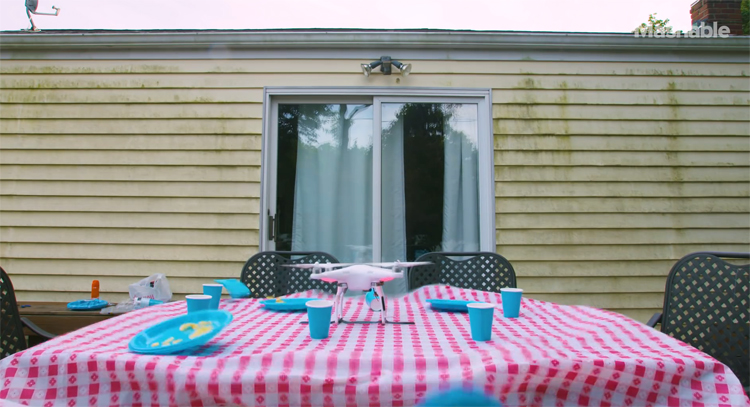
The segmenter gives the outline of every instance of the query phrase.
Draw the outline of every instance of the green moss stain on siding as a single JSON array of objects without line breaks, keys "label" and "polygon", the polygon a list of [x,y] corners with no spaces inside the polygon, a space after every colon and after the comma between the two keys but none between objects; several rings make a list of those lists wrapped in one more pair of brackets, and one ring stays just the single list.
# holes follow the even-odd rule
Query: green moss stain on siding
[{"label": "green moss stain on siding", "polygon": [[135,73],[180,73],[182,70],[179,66],[173,65],[143,64],[145,65],[123,65],[110,68],[100,68],[81,66],[70,67],[50,66],[25,66],[3,67],[1,71],[4,74],[112,74]]},{"label": "green moss stain on siding", "polygon": [[514,104],[537,104],[538,101],[535,95],[534,91],[527,91],[523,92],[513,92],[513,99],[508,102]]},{"label": "green moss stain on siding", "polygon": [[[668,106],[670,112],[666,127],[666,134],[674,138],[675,137],[680,136],[681,119],[680,108],[680,103],[675,93],[674,93],[677,87],[674,81],[670,81],[664,90],[667,92],[667,103],[664,105]],[[670,145],[670,151],[674,151],[678,149],[676,144],[673,146]],[[671,160],[669,164],[674,164]],[[670,157],[669,152],[666,156]]]},{"label": "green moss stain on siding", "polygon": [[558,86],[562,93],[561,97],[557,100],[559,108],[559,119],[563,121],[562,131],[565,135],[570,134],[570,128],[568,120],[569,113],[568,112],[568,95],[567,91],[569,87],[567,81],[562,81]]},{"label": "green moss stain on siding", "polygon": [[494,126],[493,133],[496,134],[500,135],[504,135],[508,133],[507,127],[505,125],[506,120],[502,119],[498,119],[496,118],[492,121],[494,122]]},{"label": "green moss stain on siding", "polygon": [[521,80],[518,85],[513,88],[517,89],[539,89],[540,85],[532,78],[526,78],[522,80]]}]

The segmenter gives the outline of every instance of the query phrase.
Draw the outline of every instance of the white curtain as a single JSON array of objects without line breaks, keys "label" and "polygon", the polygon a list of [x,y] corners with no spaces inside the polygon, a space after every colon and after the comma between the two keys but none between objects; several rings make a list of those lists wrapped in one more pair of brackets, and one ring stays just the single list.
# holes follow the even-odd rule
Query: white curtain
[{"label": "white curtain", "polygon": [[[381,209],[382,235],[381,256],[383,261],[406,261],[405,189],[404,184],[404,150],[403,119],[399,116],[390,118],[388,126],[384,126],[382,136],[381,195]],[[406,278],[389,281],[384,286],[384,292],[389,295],[405,293],[408,291]],[[383,115],[387,116],[390,110],[384,104]]]},{"label": "white curtain", "polygon": [[446,122],[444,126],[445,138],[444,142],[445,154],[442,251],[479,251],[479,200],[477,130],[477,106],[473,104],[460,104],[446,110]]},{"label": "white curtain", "polygon": [[361,262],[372,261],[372,105],[329,105],[325,112],[321,113],[320,105],[300,105],[300,112],[295,189],[292,241],[292,251],[323,251],[335,255],[341,262]]}]

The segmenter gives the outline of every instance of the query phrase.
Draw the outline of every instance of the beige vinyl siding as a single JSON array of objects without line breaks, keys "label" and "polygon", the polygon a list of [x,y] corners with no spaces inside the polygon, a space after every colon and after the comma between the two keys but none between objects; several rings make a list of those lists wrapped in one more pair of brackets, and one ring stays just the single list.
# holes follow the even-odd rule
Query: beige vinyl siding
[{"label": "beige vinyl siding", "polygon": [[696,250],[747,251],[750,244],[750,71],[748,64],[717,63],[509,61],[409,61],[408,52],[402,57],[415,65],[410,77],[359,74],[360,60],[142,60],[4,60],[0,69],[0,246],[2,265],[10,272],[21,300],[72,300],[85,296],[92,279],[99,279],[105,299],[124,299],[128,284],[154,272],[166,273],[177,296],[200,290],[200,284],[221,277],[238,277],[244,261],[258,250],[263,86],[388,86],[492,88],[497,250],[515,265],[520,285],[529,297],[569,304],[585,304],[614,310],[644,321],[661,307],[666,274],[680,256]]},{"label": "beige vinyl siding", "polygon": [[[92,279],[100,279],[103,297],[115,301],[127,298],[127,285],[153,273],[165,273],[177,298],[201,290],[201,284],[214,278],[237,277],[245,260],[258,250],[262,107],[262,85],[256,89],[220,89],[209,97],[186,78],[178,88],[165,90],[166,100],[158,100],[159,90],[138,85],[131,89],[106,89],[105,83],[114,76],[93,74],[102,61],[3,61],[0,81],[19,79],[25,75],[8,74],[16,68],[22,72],[57,65],[92,71],[92,75],[73,75],[72,87],[56,69],[33,73],[30,78],[48,82],[33,89],[3,82],[0,110],[0,254],[3,266],[10,272],[20,298],[28,300],[69,300],[85,297]],[[160,78],[177,74],[181,68],[162,69]],[[125,74],[129,80],[141,81],[141,74]],[[191,66],[202,61],[184,61],[182,65]]]},{"label": "beige vinyl siding", "polygon": [[[497,250],[517,263],[519,281],[535,298],[565,303],[583,303],[608,308],[644,322],[661,307],[666,276],[675,260],[688,253],[701,250],[748,251],[750,238],[750,113],[747,86],[748,64],[705,66],[691,72],[691,78],[672,78],[655,63],[653,74],[642,73],[635,88],[627,73],[631,64],[622,63],[625,75],[619,73],[607,79],[620,79],[622,84],[602,91],[583,90],[602,87],[598,78],[587,84],[575,78],[555,84],[530,75],[525,93],[494,91]],[[693,64],[674,64],[667,71],[677,72]]]}]

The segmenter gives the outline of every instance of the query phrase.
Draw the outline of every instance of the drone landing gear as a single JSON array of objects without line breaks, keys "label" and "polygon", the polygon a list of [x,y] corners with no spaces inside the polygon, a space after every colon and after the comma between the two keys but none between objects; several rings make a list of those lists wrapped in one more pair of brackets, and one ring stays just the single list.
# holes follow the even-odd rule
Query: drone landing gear
[{"label": "drone landing gear", "polygon": [[[337,324],[341,323],[352,324],[373,324],[377,323],[382,325],[391,324],[411,325],[415,324],[414,322],[404,321],[406,322],[394,321],[388,321],[386,317],[386,303],[383,288],[383,282],[377,282],[372,284],[372,287],[375,291],[375,297],[381,301],[380,321],[348,321],[343,319],[343,302],[345,294],[348,289],[348,284],[339,282],[335,299],[335,320],[330,322]],[[306,324],[307,320],[300,323]]]},{"label": "drone landing gear", "polygon": [[[338,321],[332,321],[329,323],[334,324],[340,323],[343,324],[384,324],[380,321],[349,321],[342,319]],[[405,321],[390,321],[386,320],[385,324],[413,325],[415,324],[415,322]],[[308,324],[308,321],[301,321],[300,324]]]},{"label": "drone landing gear", "polygon": [[[385,322],[379,321],[347,321],[342,319],[337,323],[356,324],[393,324],[408,325],[412,325],[416,324],[414,322],[406,321],[390,321],[386,319]],[[332,321],[333,324],[336,321]]]},{"label": "drone landing gear", "polygon": [[[384,282],[377,282],[372,284],[374,290],[376,298],[380,300],[381,304],[380,311],[381,315],[381,319],[380,323],[384,325],[387,324],[396,324],[413,325],[415,322],[404,321],[406,322],[392,321],[388,321],[386,317],[386,305],[385,296],[383,290],[383,286]],[[343,322],[348,323],[375,323],[378,321],[371,321],[359,322],[353,321],[351,322],[342,320]]]}]

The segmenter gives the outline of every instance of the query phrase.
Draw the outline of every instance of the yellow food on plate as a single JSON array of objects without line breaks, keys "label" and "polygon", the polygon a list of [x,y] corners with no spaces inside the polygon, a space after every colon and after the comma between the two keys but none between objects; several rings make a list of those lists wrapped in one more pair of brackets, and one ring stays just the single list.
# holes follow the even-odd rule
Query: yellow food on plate
[{"label": "yellow food on plate", "polygon": [[173,341],[172,344],[177,344],[181,342],[183,340],[181,339],[177,339]]},{"label": "yellow food on plate", "polygon": [[159,346],[159,342],[155,342],[151,344],[152,347],[156,347]]},{"label": "yellow food on plate", "polygon": [[193,333],[189,335],[188,339],[193,339],[200,336],[207,334],[213,330],[212,321],[201,321],[198,323],[186,323],[180,326],[180,331],[184,331],[188,329],[192,329]]},{"label": "yellow food on plate", "polygon": [[198,329],[194,331],[190,336],[189,334],[189,339],[193,339],[200,336],[204,335],[212,331],[214,327],[210,326],[203,326]]}]

